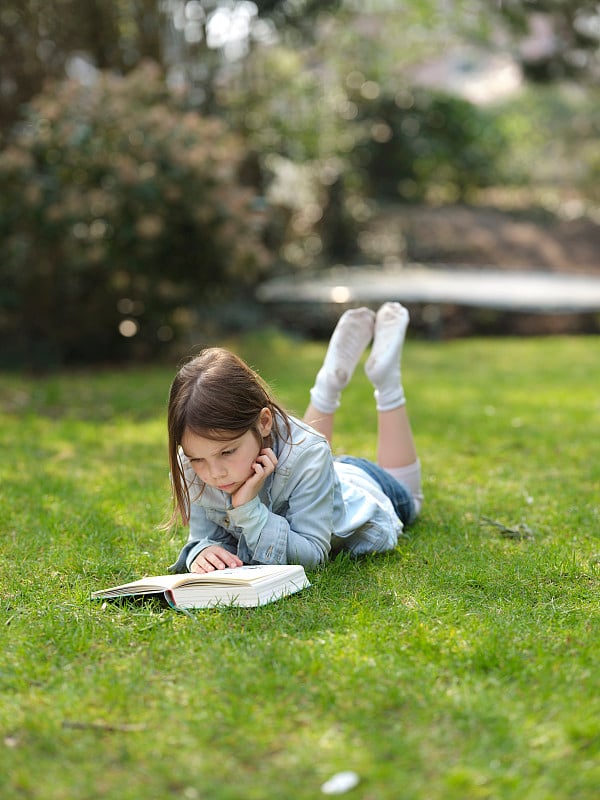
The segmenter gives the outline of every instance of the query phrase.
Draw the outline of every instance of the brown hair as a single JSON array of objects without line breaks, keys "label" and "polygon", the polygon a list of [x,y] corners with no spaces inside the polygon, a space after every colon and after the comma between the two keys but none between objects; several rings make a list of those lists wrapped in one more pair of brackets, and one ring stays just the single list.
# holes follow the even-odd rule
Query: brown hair
[{"label": "brown hair", "polygon": [[262,447],[266,445],[258,429],[260,413],[264,407],[271,409],[273,420],[273,432],[280,437],[283,424],[287,440],[291,440],[291,430],[288,415],[273,399],[265,382],[239,357],[224,348],[206,348],[180,368],[171,385],[168,407],[168,444],[173,500],[173,512],[167,527],[175,524],[179,514],[184,524],[189,523],[190,509],[190,494],[179,456],[180,443],[186,430],[209,439],[237,438],[250,430],[254,433]]}]

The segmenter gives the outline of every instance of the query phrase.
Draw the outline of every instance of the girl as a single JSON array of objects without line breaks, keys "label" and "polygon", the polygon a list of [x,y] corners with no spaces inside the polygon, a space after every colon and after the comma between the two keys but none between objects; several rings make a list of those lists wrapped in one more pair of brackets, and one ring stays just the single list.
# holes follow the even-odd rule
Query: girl
[{"label": "girl", "polygon": [[[414,520],[422,503],[420,468],[405,405],[399,362],[409,317],[405,308],[397,303],[385,303],[376,314],[366,307],[346,311],[337,323],[310,395],[310,402],[303,421],[288,415],[274,400],[260,378],[240,358],[221,348],[206,349],[182,367],[172,383],[168,409],[169,452],[174,500],[173,522],[179,515],[189,527],[189,538],[171,571],[206,572],[244,564],[297,563],[311,568],[343,549],[355,555],[395,548],[404,526]],[[349,456],[334,458],[330,447],[335,415],[343,391],[371,338],[374,342],[364,370],[373,385],[378,417],[377,463]]]}]

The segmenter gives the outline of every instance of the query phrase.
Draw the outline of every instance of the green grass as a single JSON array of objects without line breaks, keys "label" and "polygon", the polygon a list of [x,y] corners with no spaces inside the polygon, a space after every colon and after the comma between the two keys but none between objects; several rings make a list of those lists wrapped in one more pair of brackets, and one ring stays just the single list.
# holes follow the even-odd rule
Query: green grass
[{"label": "green grass", "polygon": [[[599,574],[600,570],[598,338],[407,342],[403,376],[423,467],[426,505],[408,540],[394,552],[357,561],[341,558],[309,574],[313,588],[265,608],[199,611],[190,617],[145,605],[104,607],[87,599],[92,589],[166,569],[186,536],[157,530],[168,509],[165,421],[166,394],[174,369],[157,368],[59,376],[39,380],[0,375],[0,562],[2,618],[0,645],[0,796],[5,800],[119,799],[302,800],[321,796],[320,785],[337,771],[354,769],[362,780],[349,796],[367,800],[466,800],[484,798],[556,800],[597,798],[600,780]],[[301,413],[324,347],[263,333],[233,346],[271,381],[283,403]],[[337,449],[373,458],[375,443],[371,388],[360,369],[340,408]],[[533,535],[516,539],[484,518]]]}]

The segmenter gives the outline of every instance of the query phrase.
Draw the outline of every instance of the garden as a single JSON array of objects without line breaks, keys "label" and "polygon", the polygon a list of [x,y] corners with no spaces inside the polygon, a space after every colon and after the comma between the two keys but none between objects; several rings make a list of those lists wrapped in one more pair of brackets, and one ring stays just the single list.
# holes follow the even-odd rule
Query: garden
[{"label": "garden", "polygon": [[[91,600],[92,591],[150,575],[165,574],[187,537],[187,529],[165,530],[171,507],[166,418],[170,384],[181,361],[207,344],[228,346],[270,384],[280,405],[301,417],[327,343],[295,322],[283,325],[256,300],[257,287],[270,278],[367,265],[400,271],[411,261],[472,264],[598,275],[599,221],[598,9],[595,0],[451,4],[440,0],[163,1],[5,0],[0,13],[0,224],[0,587],[0,794],[4,800],[136,800],[169,796],[183,800],[306,800],[330,793],[332,778],[350,772],[352,781],[338,791],[359,800],[592,800],[600,783],[600,681],[597,668],[600,559],[597,439],[598,314],[588,314],[585,335],[574,326],[547,327],[542,335],[516,335],[511,326],[432,339],[410,326],[402,360],[402,377],[423,472],[424,510],[393,551],[354,559],[343,554],[307,572],[311,587],[263,607],[203,609],[184,614],[151,602]],[[376,458],[373,389],[360,364],[337,415],[333,452]],[[321,310],[328,320],[346,305]]]}]

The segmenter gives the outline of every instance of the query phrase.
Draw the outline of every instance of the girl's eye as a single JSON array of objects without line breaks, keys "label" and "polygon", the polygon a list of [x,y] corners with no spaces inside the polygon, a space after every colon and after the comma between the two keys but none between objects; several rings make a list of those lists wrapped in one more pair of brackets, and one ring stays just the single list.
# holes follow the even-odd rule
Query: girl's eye
[{"label": "girl's eye", "polygon": [[233,454],[235,451],[235,449],[230,449],[232,450],[228,450],[222,451],[222,455],[224,456],[228,456]]}]

